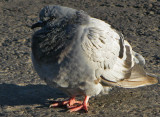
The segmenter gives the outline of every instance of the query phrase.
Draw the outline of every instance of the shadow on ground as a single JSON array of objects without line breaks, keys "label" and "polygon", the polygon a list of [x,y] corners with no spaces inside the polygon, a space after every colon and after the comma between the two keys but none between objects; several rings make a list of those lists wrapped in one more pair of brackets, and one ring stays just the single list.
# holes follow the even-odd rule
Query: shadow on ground
[{"label": "shadow on ground", "polygon": [[9,84],[3,83],[5,84],[0,84],[0,105],[2,106],[6,105],[8,106],[25,105],[40,104],[45,105],[46,102],[47,104],[47,99],[51,99],[50,98],[57,100],[55,99],[62,97],[66,97],[66,95],[62,93],[57,89],[50,88],[49,86],[40,84],[41,85],[31,85],[21,86],[13,84]]}]

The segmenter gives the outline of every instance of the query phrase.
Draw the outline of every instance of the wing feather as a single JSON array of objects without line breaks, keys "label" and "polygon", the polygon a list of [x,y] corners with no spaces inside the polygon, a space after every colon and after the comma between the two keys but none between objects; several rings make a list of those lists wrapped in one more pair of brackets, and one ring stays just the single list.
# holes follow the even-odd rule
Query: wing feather
[{"label": "wing feather", "polygon": [[153,77],[148,76],[141,65],[145,65],[145,61],[143,57],[139,54],[133,51],[132,48],[128,42],[124,40],[123,35],[119,33],[115,30],[111,28],[108,24],[100,20],[93,18],[92,17],[92,21],[91,21],[89,26],[86,27],[84,37],[83,35],[82,47],[86,56],[94,69],[95,69],[95,76],[97,79],[101,79],[100,83],[104,86],[106,85],[119,86],[127,88],[133,88],[157,83],[157,79]]},{"label": "wing feather", "polygon": [[[83,37],[82,47],[85,53],[85,54],[89,60],[93,62],[96,71],[102,72],[96,74],[103,75],[105,71],[106,72],[113,68],[114,65],[119,57],[120,47],[119,42],[121,38],[120,37],[118,33],[107,24],[104,22],[93,18],[89,26],[85,29],[85,33]],[[114,81],[114,79],[112,79],[112,77],[108,79],[112,81]]]}]

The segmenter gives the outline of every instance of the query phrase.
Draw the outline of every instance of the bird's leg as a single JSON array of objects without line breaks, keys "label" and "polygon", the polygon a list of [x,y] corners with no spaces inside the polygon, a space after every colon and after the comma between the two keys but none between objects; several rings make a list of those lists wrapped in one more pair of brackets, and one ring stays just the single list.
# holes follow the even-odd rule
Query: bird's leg
[{"label": "bird's leg", "polygon": [[89,104],[88,105],[89,96],[85,96],[85,98],[82,104],[78,106],[71,108],[68,110],[71,112],[79,111],[79,110],[83,109],[87,112],[88,112],[88,108]]},{"label": "bird's leg", "polygon": [[77,101],[76,102],[75,97],[76,96],[72,97],[68,100],[64,101],[57,101],[49,106],[52,107],[57,107],[65,105],[67,105],[68,109],[69,108],[75,104],[82,104],[82,102],[81,101]]}]

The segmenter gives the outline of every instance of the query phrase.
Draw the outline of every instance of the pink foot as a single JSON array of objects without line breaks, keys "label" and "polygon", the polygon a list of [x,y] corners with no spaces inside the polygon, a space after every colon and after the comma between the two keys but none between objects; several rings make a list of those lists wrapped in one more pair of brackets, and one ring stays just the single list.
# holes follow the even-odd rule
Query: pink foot
[{"label": "pink foot", "polygon": [[68,109],[69,108],[73,106],[75,105],[73,104],[82,104],[82,102],[81,101],[77,101],[76,102],[75,97],[71,97],[69,100],[63,101],[57,101],[49,106],[50,107],[57,107],[67,105]]},{"label": "pink foot", "polygon": [[70,112],[75,112],[83,109],[84,110],[87,112],[88,112],[88,108],[89,104],[88,105],[89,96],[85,96],[85,98],[83,104],[82,104],[78,106],[74,106],[74,107],[69,109]]}]

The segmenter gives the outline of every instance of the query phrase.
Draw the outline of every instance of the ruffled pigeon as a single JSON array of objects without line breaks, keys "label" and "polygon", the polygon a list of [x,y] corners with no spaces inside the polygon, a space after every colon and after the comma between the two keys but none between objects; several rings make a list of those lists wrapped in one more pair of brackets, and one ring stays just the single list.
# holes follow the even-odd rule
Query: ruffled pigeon
[{"label": "ruffled pigeon", "polygon": [[[95,96],[99,94],[108,94],[109,90],[114,86],[117,86],[127,88],[135,88],[143,86],[155,84],[158,82],[157,79],[149,75],[145,72],[143,68],[145,61],[143,57],[139,54],[133,51],[130,45],[124,38],[122,34],[118,32],[114,29],[108,24],[101,20],[91,17],[87,13],[83,11],[61,6],[55,5],[50,5],[45,7],[41,10],[39,15],[40,21],[32,25],[32,29],[38,27],[42,27],[37,31],[35,32],[32,38],[32,60],[34,67],[40,78],[44,80],[49,86],[61,89],[63,91],[70,96],[69,100],[58,102],[51,104],[51,107],[57,107],[55,106],[65,105],[69,108],[70,112],[77,111],[83,109],[87,111],[88,109],[88,101],[90,97]],[[83,102],[75,100],[75,96],[82,95],[86,97]]]}]

